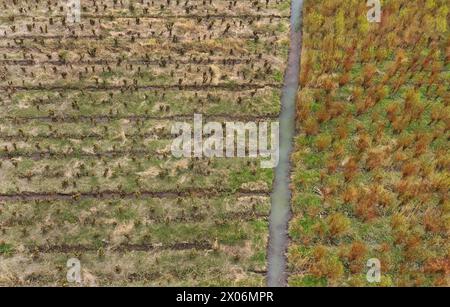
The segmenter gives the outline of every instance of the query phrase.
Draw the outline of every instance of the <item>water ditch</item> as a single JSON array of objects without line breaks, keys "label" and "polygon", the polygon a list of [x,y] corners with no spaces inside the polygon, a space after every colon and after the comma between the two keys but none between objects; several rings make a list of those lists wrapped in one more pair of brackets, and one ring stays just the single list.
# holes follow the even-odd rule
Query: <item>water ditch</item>
[{"label": "water ditch", "polygon": [[270,230],[268,252],[268,262],[267,285],[271,287],[278,287],[287,286],[286,259],[286,253],[288,245],[288,226],[291,215],[291,209],[290,204],[291,200],[290,181],[291,168],[290,159],[293,147],[293,141],[295,133],[295,121],[297,93],[299,85],[300,60],[302,45],[302,10],[304,0],[291,0],[290,35],[290,45],[287,68],[285,74],[285,79],[282,91],[281,103],[282,107],[279,119],[280,127],[280,159],[275,171],[275,177],[273,189],[271,196]]}]

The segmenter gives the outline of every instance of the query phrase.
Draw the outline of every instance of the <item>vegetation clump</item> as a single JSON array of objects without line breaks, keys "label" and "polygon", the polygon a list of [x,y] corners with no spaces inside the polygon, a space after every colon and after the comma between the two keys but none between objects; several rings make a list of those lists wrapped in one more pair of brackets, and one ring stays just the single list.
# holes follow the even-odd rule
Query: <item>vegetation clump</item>
[{"label": "vegetation clump", "polygon": [[[355,285],[436,286],[449,285],[450,251],[450,217],[448,192],[450,187],[449,157],[449,67],[448,2],[439,0],[429,1],[383,0],[381,23],[369,23],[366,19],[367,9],[365,1],[325,1],[306,1],[304,9],[304,50],[302,60],[301,89],[298,96],[296,149],[293,155],[293,217],[290,223],[291,246],[288,253],[291,285]],[[366,280],[366,263],[371,258],[378,258],[381,263],[382,274],[381,283],[373,285]]]}]

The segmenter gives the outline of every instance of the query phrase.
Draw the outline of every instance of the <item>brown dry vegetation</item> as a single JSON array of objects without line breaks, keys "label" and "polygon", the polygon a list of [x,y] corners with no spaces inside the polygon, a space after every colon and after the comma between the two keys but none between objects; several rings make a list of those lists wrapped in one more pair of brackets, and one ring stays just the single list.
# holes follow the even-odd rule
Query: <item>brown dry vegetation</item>
[{"label": "brown dry vegetation", "polygon": [[291,285],[366,285],[367,259],[379,257],[382,267],[381,285],[410,286],[448,286],[450,273],[450,204],[448,196],[450,178],[449,133],[450,123],[449,100],[449,67],[448,2],[437,0],[382,0],[382,23],[369,24],[366,19],[366,1],[306,1],[304,12],[304,45],[301,81],[302,88],[298,96],[298,125],[299,129],[293,161],[294,216],[290,224],[291,245],[288,253]]}]

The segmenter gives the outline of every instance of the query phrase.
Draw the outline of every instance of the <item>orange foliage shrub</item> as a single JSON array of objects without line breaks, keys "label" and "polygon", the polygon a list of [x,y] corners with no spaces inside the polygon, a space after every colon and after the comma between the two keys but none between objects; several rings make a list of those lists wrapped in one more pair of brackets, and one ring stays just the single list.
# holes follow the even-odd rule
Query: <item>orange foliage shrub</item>
[{"label": "orange foliage shrub", "polygon": [[334,213],[327,218],[327,222],[329,229],[330,236],[333,238],[336,238],[341,236],[345,234],[350,228],[350,221],[347,217],[340,213]]},{"label": "orange foliage shrub", "polygon": [[416,163],[412,161],[405,162],[402,168],[402,174],[403,178],[411,176],[416,174],[418,170],[417,164]]},{"label": "orange foliage shrub", "polygon": [[358,198],[358,190],[353,186],[349,186],[343,193],[343,200],[347,203],[355,203]]},{"label": "orange foliage shrub", "polygon": [[361,196],[356,204],[355,209],[355,214],[360,218],[366,221],[372,220],[373,219],[378,216],[377,209],[377,199],[370,193],[365,192],[365,194]]},{"label": "orange foliage shrub", "polygon": [[363,72],[363,87],[366,88],[370,85],[369,84],[375,75],[375,74],[377,71],[377,67],[373,64],[368,64],[364,67]]},{"label": "orange foliage shrub", "polygon": [[321,107],[316,113],[315,115],[319,123],[323,123],[327,121],[331,118],[330,114],[327,108],[325,107]]},{"label": "orange foliage shrub", "polygon": [[308,118],[305,122],[303,126],[304,132],[308,135],[316,135],[319,131],[319,126],[318,122],[314,119],[312,118]]},{"label": "orange foliage shrub", "polygon": [[339,79],[339,85],[342,86],[346,85],[350,80],[351,77],[349,72],[345,72],[347,73],[342,74]]},{"label": "orange foliage shrub", "polygon": [[344,176],[347,181],[350,181],[356,174],[358,170],[358,165],[355,159],[353,158],[351,158],[344,166]]},{"label": "orange foliage shrub", "polygon": [[317,150],[319,151],[323,151],[324,150],[330,146],[332,142],[332,137],[329,135],[321,135],[317,137],[315,142]]},{"label": "orange foliage shrub", "polygon": [[437,210],[438,209],[432,208],[428,208],[425,212],[423,218],[423,222],[426,230],[434,233],[438,233],[443,230],[442,220],[441,219],[442,213]]},{"label": "orange foliage shrub", "polygon": [[347,138],[348,134],[348,128],[345,122],[341,122],[336,128],[336,132],[339,137],[341,140]]},{"label": "orange foliage shrub", "polygon": [[367,155],[366,166],[369,170],[373,170],[381,166],[382,166],[383,163],[385,159],[384,153],[382,151],[376,150],[370,150]]},{"label": "orange foliage shrub", "polygon": [[366,244],[360,241],[355,241],[357,242],[352,243],[350,251],[348,257],[351,261],[363,259],[366,256],[367,252],[367,248]]},{"label": "orange foliage shrub", "polygon": [[344,273],[344,268],[342,264],[338,258],[330,253],[325,246],[316,246],[313,253],[314,255],[314,260],[311,266],[310,272],[314,275],[320,278],[324,277],[328,278],[332,283],[342,277]]},{"label": "orange foliage shrub", "polygon": [[298,95],[299,96],[297,102],[298,105],[297,110],[297,119],[303,122],[311,116],[311,108],[310,103],[309,103],[305,101]]}]

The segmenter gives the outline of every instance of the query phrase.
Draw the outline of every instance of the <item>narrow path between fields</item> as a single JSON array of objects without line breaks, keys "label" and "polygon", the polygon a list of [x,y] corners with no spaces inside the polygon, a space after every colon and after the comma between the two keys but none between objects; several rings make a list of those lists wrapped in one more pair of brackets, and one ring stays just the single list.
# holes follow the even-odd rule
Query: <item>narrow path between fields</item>
[{"label": "narrow path between fields", "polygon": [[281,100],[282,108],[279,120],[280,122],[280,158],[279,163],[275,171],[275,178],[273,191],[271,199],[270,230],[268,252],[268,267],[267,284],[271,287],[287,286],[286,261],[286,252],[288,244],[288,224],[290,219],[291,213],[290,203],[291,199],[290,182],[290,158],[293,146],[292,144],[295,131],[296,100],[299,83],[300,62],[302,34],[302,16],[303,0],[291,0],[291,25],[289,57]]}]

